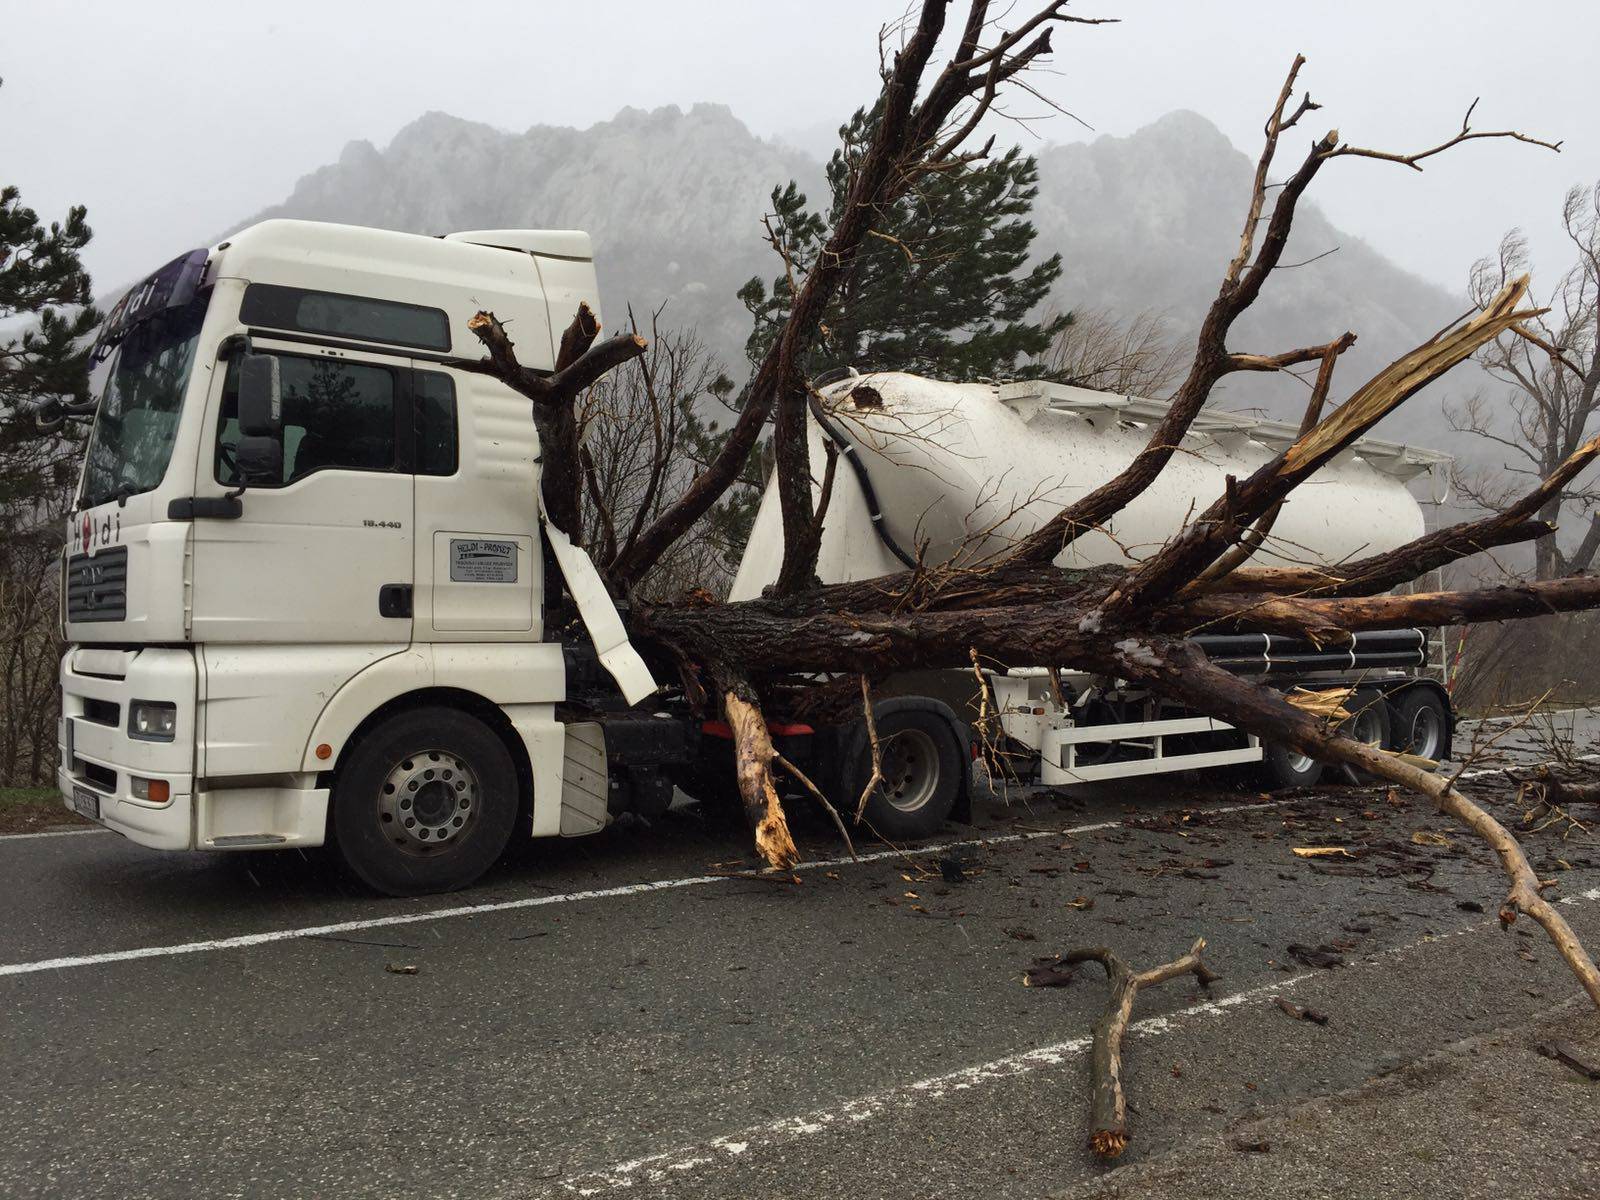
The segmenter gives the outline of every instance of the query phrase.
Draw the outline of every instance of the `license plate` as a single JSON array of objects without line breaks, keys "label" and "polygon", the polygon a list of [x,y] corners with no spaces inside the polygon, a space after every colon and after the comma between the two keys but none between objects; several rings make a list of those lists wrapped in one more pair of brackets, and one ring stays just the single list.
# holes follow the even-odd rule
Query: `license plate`
[{"label": "license plate", "polygon": [[100,816],[100,796],[92,790],[79,786],[74,786],[71,797],[73,808],[81,815],[92,820],[98,821]]}]

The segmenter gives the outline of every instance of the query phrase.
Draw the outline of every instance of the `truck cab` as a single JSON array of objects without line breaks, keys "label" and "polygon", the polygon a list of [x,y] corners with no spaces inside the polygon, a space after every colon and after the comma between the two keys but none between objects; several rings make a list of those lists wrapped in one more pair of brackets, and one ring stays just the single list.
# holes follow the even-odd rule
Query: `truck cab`
[{"label": "truck cab", "polygon": [[[538,502],[539,446],[526,399],[470,365],[482,355],[465,322],[480,308],[496,312],[529,369],[553,368],[556,336],[582,302],[600,310],[589,237],[574,231],[473,231],[435,238],[321,223],[271,220],[174,260],[130,291],[108,316],[94,353],[95,418],[64,554],[59,787],[68,806],[141,844],[166,849],[310,847],[332,836],[358,874],[383,891],[425,891],[462,885],[494,860],[517,823],[536,835],[585,833],[605,825],[610,787],[604,731],[596,723],[560,719],[575,649],[552,632],[566,610],[586,629],[603,688],[621,710],[656,690],[586,555],[543,521]],[[355,777],[380,800],[362,826],[329,813],[335,781]]]}]

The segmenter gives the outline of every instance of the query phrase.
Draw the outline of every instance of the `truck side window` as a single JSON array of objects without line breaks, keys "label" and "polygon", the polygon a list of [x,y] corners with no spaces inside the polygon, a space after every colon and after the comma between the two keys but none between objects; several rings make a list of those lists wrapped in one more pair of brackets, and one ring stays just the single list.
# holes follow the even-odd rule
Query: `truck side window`
[{"label": "truck side window", "polygon": [[[280,487],[322,469],[393,471],[396,467],[396,389],[394,373],[387,368],[361,363],[279,355],[284,433],[284,472]],[[216,479],[222,484],[237,484],[233,450],[238,441],[237,408],[238,358],[231,361],[225,382],[217,444]]]},{"label": "truck side window", "polygon": [[440,309],[367,297],[346,295],[259,283],[248,285],[241,307],[241,320],[248,324],[313,333],[329,334],[348,339],[444,351],[451,349],[448,316]]},{"label": "truck side window", "polygon": [[456,474],[458,459],[458,443],[455,392],[452,379],[443,373],[418,370],[413,373],[416,392],[416,473],[423,475],[449,476]]}]

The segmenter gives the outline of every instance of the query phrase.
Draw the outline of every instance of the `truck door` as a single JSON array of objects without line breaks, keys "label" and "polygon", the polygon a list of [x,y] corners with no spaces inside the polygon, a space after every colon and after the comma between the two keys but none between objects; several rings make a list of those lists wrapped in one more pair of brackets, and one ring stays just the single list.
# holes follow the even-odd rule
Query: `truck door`
[{"label": "truck door", "polygon": [[[326,350],[260,339],[254,349],[279,358],[284,428],[283,478],[272,484],[252,483],[240,498],[243,514],[236,519],[196,519],[194,526],[192,577],[192,637],[199,642],[346,643],[409,643],[412,634],[414,421],[411,372],[407,360],[349,350]],[[238,356],[220,376],[209,410],[217,419],[212,453],[201,453],[194,495],[213,498],[237,487],[232,448],[238,441],[237,413]]]},{"label": "truck door", "polygon": [[412,364],[417,402],[417,450],[414,638],[420,642],[537,642],[543,638],[543,575],[535,503],[538,445],[528,401],[494,379],[419,360]]},{"label": "truck door", "polygon": [[[417,403],[416,570],[415,638],[419,641],[538,641],[544,637],[544,556],[541,542],[542,506],[539,499],[539,443],[526,400],[495,380],[478,374],[452,372],[421,361],[413,364]],[[655,691],[656,682],[633,646],[591,560],[558,530],[545,526],[542,532],[601,659],[631,704]]]}]

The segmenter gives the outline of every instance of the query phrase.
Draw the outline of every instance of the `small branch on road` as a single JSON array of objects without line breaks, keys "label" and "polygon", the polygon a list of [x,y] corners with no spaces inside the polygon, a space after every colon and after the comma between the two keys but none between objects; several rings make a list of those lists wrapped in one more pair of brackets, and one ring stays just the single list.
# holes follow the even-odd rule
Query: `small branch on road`
[{"label": "small branch on road", "polygon": [[1137,973],[1108,947],[1089,947],[1068,952],[1059,959],[1063,967],[1086,961],[1100,962],[1107,974],[1110,990],[1106,1012],[1094,1026],[1092,1124],[1090,1147],[1102,1158],[1115,1158],[1124,1151],[1130,1138],[1127,1128],[1127,1109],[1122,1080],[1121,1047],[1138,991],[1184,974],[1193,974],[1204,988],[1219,977],[1204,964],[1200,956],[1206,944],[1204,938],[1197,938],[1188,953],[1174,961]]},{"label": "small branch on road", "polygon": [[1316,1024],[1320,1026],[1325,1026],[1331,1021],[1327,1014],[1308,1006],[1299,1006],[1282,997],[1277,997],[1275,1002],[1279,1009],[1292,1018]]}]

